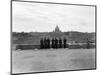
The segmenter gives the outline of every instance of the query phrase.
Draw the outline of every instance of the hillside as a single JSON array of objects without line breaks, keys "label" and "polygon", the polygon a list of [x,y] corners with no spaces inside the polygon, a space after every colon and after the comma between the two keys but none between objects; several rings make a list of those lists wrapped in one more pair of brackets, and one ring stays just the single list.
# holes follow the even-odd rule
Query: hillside
[{"label": "hillside", "polygon": [[52,32],[35,32],[27,33],[23,32],[19,33],[15,32],[12,32],[12,43],[15,44],[29,44],[38,45],[40,41],[41,38],[46,38],[44,37],[49,38],[51,39],[56,37],[59,38],[66,38],[68,42],[69,41],[72,42],[70,41],[80,42],[78,43],[82,42],[80,43],[86,42],[87,37],[91,42],[95,42],[95,33],[87,33],[79,32],[71,31],[69,32],[62,32],[58,33]]}]

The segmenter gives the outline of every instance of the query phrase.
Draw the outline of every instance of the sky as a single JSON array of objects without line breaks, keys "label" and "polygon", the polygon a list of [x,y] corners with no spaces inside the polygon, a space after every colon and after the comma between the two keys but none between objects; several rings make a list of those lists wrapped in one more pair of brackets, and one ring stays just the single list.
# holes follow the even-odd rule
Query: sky
[{"label": "sky", "polygon": [[38,3],[25,2],[21,2],[13,1],[12,4],[12,31],[15,32],[50,32],[54,30],[56,26],[58,26],[62,32],[72,31],[87,32],[95,32],[95,7],[87,6],[70,5],[54,4]]}]

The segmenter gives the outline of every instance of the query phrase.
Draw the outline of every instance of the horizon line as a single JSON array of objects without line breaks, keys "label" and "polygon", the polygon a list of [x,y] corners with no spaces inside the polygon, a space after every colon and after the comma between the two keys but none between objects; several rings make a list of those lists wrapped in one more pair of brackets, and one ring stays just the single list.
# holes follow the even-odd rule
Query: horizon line
[{"label": "horizon line", "polygon": [[[49,31],[41,32],[41,31],[12,31],[12,32],[21,33],[23,32],[23,33],[49,33],[49,32],[53,32],[53,31],[50,31],[48,32]],[[82,32],[82,33],[96,33],[94,30],[93,32],[82,32],[82,31],[62,31],[60,33],[63,33],[63,32]],[[59,32],[58,32],[59,33]]]}]

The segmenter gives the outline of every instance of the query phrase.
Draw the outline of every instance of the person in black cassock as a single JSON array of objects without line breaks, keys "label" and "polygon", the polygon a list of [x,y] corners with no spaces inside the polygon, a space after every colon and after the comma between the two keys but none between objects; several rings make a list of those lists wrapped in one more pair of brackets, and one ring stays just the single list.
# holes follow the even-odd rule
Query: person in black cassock
[{"label": "person in black cassock", "polygon": [[59,38],[59,48],[62,48],[62,40],[63,39]]},{"label": "person in black cassock", "polygon": [[47,42],[45,37],[44,40],[44,48],[47,48]]},{"label": "person in black cassock", "polygon": [[66,48],[66,41],[67,41],[65,37],[63,40],[63,48]]},{"label": "person in black cassock", "polygon": [[59,39],[55,38],[55,48],[58,48],[58,40]]},{"label": "person in black cassock", "polygon": [[47,48],[50,48],[50,39],[48,37],[47,42]]},{"label": "person in black cassock", "polygon": [[52,48],[54,48],[54,39],[52,37]]},{"label": "person in black cassock", "polygon": [[44,44],[43,37],[40,41],[40,48],[43,49],[44,48]]}]

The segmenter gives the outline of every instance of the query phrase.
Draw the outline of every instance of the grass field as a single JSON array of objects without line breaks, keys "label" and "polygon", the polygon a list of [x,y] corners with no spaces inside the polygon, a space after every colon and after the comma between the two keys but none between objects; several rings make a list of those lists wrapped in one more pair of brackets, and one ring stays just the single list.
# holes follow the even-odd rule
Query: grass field
[{"label": "grass field", "polygon": [[51,49],[49,50],[24,50],[20,51],[22,50],[17,51],[13,50],[12,53],[12,72],[15,73],[20,73],[35,72],[39,72],[52,71],[67,70],[85,69],[88,69],[95,68],[95,49],[59,49],[55,50],[57,49],[53,50],[55,49]]}]

